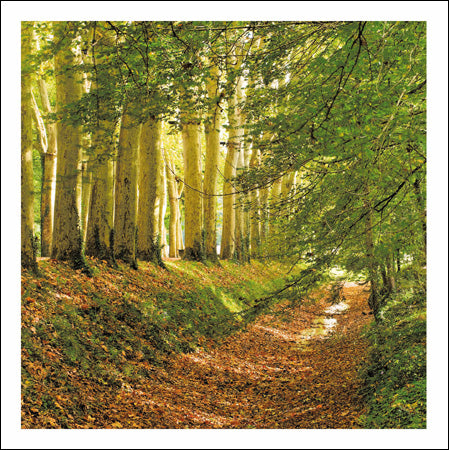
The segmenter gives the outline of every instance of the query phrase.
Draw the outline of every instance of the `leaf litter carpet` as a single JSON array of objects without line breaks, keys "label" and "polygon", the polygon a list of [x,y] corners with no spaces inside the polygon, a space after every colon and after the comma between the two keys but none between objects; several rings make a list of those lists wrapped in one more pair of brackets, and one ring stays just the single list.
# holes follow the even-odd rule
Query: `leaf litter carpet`
[{"label": "leaf litter carpet", "polygon": [[357,421],[363,410],[363,404],[357,392],[360,382],[356,373],[366,354],[367,344],[361,335],[362,328],[373,317],[367,314],[367,294],[364,287],[347,282],[343,290],[344,302],[332,306],[326,298],[318,298],[284,314],[264,315],[244,331],[227,339],[218,346],[168,358],[163,368],[155,367],[143,384],[125,385],[115,395],[111,407],[89,424],[82,426],[88,428],[313,428],[358,428]]}]

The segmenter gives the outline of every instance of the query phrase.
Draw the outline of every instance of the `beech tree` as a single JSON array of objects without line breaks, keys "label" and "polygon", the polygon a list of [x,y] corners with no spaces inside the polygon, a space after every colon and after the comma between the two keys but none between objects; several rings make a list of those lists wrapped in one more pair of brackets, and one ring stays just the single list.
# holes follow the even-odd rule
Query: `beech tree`
[{"label": "beech tree", "polygon": [[153,262],[162,265],[161,254],[160,217],[162,213],[163,201],[163,180],[161,176],[161,171],[165,169],[164,164],[161,139],[162,121],[154,116],[149,118],[142,125],[140,140],[139,165],[139,195],[138,216],[137,255],[140,259]]},{"label": "beech tree", "polygon": [[[47,60],[55,54],[58,156],[52,256],[79,262],[82,257],[79,235],[80,199],[84,211],[89,203],[88,190],[77,196],[81,146],[92,147],[89,158],[93,186],[88,215],[86,251],[93,256],[109,258],[113,236],[116,256],[135,265],[137,232],[137,253],[143,260],[164,244],[165,197],[168,201],[170,213],[169,239],[171,256],[176,256],[182,245],[181,212],[184,216],[185,259],[216,259],[217,184],[223,182],[223,220],[220,258],[247,260],[249,239],[251,256],[290,258],[306,267],[296,283],[310,288],[324,278],[330,267],[336,266],[364,274],[372,291],[370,304],[377,318],[385,298],[396,289],[396,278],[405,265],[414,267],[424,287],[423,269],[426,259],[426,97],[426,27],[424,22],[144,22],[56,23]],[[157,128],[166,120],[182,136],[182,163],[160,156],[164,137]],[[23,160],[29,161],[28,81],[26,69],[22,74]],[[31,244],[29,205],[31,201],[30,166],[23,163],[24,235]],[[81,66],[78,53],[88,27],[99,32],[90,45],[91,56]],[[41,130],[49,135],[50,113],[41,94]],[[228,140],[224,169],[219,171],[219,133]],[[112,161],[115,149],[114,133],[122,113],[115,174]],[[81,96],[82,71],[92,83],[90,91]],[[112,177],[115,176],[115,233],[111,233],[113,209]],[[228,124],[220,122],[221,106],[228,113]],[[91,133],[92,142],[82,142],[82,132]],[[203,156],[201,146],[203,126],[206,150]],[[30,244],[23,253],[32,256]],[[151,144],[157,153],[150,157]],[[139,188],[139,209],[137,205],[137,184]]]},{"label": "beech tree", "polygon": [[[184,179],[185,187],[184,191],[185,225],[185,246],[184,259],[201,261],[204,259],[203,238],[203,189],[201,159],[201,112],[195,110],[194,106],[198,93],[198,88],[195,83],[187,88],[186,84],[191,80],[195,82],[195,76],[192,70],[194,62],[186,61],[183,66],[185,70],[185,77],[180,87],[180,118],[183,150],[184,172]],[[195,53],[188,55],[192,61],[197,61]]]},{"label": "beech tree", "polygon": [[231,61],[234,81],[231,80],[231,91],[228,102],[229,136],[224,171],[223,204],[223,225],[220,257],[223,259],[229,259],[234,256],[235,248],[235,188],[233,184],[236,173],[236,169],[241,145],[240,116],[239,103],[242,97],[242,78],[238,72],[240,68],[242,60],[241,56],[234,56]]},{"label": "beech tree", "polygon": [[217,192],[218,168],[220,152],[221,100],[222,96],[219,85],[219,71],[218,62],[212,58],[210,62],[210,67],[209,76],[207,80],[208,103],[208,114],[205,123],[206,152],[204,178],[204,193],[205,195],[203,204],[204,212],[205,250],[205,255],[207,259],[214,261],[218,260],[217,249],[216,216],[217,212],[217,200],[216,196]]},{"label": "beech tree", "polygon": [[22,66],[21,81],[21,188],[22,192],[21,201],[21,263],[23,268],[37,269],[34,240],[34,196],[32,155],[33,151],[32,132],[32,120],[33,115],[32,102],[31,79],[30,57],[32,52],[32,36],[33,22],[22,22],[21,27],[21,62]]},{"label": "beech tree", "polygon": [[79,120],[76,115],[76,103],[80,100],[82,93],[81,77],[78,69],[80,64],[78,26],[76,22],[54,22],[54,29],[55,39],[59,48],[55,58],[56,90],[56,106],[58,115],[57,130],[58,153],[57,168],[57,180],[55,198],[54,226],[52,248],[52,257],[56,259],[71,261],[76,268],[85,268],[82,252],[82,242],[80,226],[80,212],[77,197],[78,167],[81,156],[81,134]]},{"label": "beech tree", "polygon": [[125,104],[121,122],[119,142],[118,147],[115,192],[114,246],[114,254],[115,258],[120,259],[129,264],[134,268],[137,268],[136,253],[137,211],[137,161],[141,128],[139,123],[133,110],[133,104]]},{"label": "beech tree", "polygon": [[91,35],[93,44],[89,50],[90,55],[89,59],[93,66],[90,72],[92,83],[90,91],[90,97],[94,103],[94,123],[92,123],[92,150],[89,163],[89,170],[91,181],[90,203],[84,206],[88,209],[86,229],[86,236],[85,251],[87,255],[92,256],[108,261],[113,262],[113,249],[114,177],[114,166],[113,159],[116,154],[116,131],[119,107],[114,95],[117,84],[116,77],[117,68],[113,61],[110,61],[110,56],[115,50],[115,35],[109,30],[105,29],[103,24],[97,23],[93,26]]}]

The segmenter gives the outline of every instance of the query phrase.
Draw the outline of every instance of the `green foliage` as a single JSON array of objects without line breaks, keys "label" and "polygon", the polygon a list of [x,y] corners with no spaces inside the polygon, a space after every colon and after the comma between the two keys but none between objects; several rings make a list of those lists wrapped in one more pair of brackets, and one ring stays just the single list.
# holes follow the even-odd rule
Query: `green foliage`
[{"label": "green foliage", "polygon": [[387,303],[381,312],[382,321],[368,330],[367,335],[371,343],[369,358],[362,370],[361,374],[364,384],[361,392],[367,401],[368,411],[361,422],[366,428],[426,428],[426,330],[425,299],[420,292],[410,291],[397,292]]}]

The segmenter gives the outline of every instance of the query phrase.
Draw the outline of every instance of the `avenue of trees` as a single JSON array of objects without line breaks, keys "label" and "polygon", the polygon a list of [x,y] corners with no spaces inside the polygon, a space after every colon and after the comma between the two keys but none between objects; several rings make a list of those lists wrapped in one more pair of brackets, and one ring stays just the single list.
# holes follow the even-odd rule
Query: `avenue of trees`
[{"label": "avenue of trees", "polygon": [[[365,274],[371,288],[370,305],[376,315],[385,292],[394,292],[397,275],[405,264],[426,265],[426,23],[418,22],[22,22],[22,94],[21,101],[22,167],[21,241],[22,267],[36,269],[36,255],[68,261],[88,273],[85,254],[115,264],[118,259],[136,268],[138,259],[163,265],[163,256],[215,262],[221,259],[284,258],[307,267],[291,284],[309,286],[334,265]],[[39,157],[41,166],[32,163]]]}]

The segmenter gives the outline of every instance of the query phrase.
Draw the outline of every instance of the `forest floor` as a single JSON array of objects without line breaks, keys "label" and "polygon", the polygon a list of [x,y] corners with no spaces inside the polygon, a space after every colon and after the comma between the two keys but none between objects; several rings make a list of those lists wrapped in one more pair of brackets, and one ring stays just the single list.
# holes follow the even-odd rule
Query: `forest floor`
[{"label": "forest floor", "polygon": [[363,411],[363,404],[357,392],[360,382],[357,376],[358,368],[365,358],[367,343],[361,335],[361,330],[372,318],[367,313],[367,294],[364,288],[347,282],[343,291],[344,302],[332,306],[326,299],[304,304],[299,308],[272,316],[264,315],[244,331],[227,339],[217,348],[169,357],[162,370],[154,371],[154,377],[146,380],[144,384],[124,387],[116,399],[114,409],[109,412],[109,427],[122,427],[124,411],[129,411],[126,422],[132,427],[145,428],[358,428],[358,419]]},{"label": "forest floor", "polygon": [[57,260],[40,261],[41,277],[25,272],[22,276],[22,428],[356,428],[364,407],[358,389],[362,382],[357,373],[366,358],[368,344],[361,331],[373,318],[368,314],[366,286],[345,283],[340,303],[332,304],[325,288],[301,304],[284,309],[279,304],[272,313],[262,315],[239,331],[220,335],[232,313],[253,304],[250,296],[258,298],[282,285],[276,284],[283,272],[282,266],[276,265],[222,263],[222,268],[180,261],[171,263],[169,272],[148,263],[137,270],[108,268],[104,262],[92,260],[96,275],[91,279]]}]

